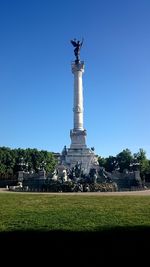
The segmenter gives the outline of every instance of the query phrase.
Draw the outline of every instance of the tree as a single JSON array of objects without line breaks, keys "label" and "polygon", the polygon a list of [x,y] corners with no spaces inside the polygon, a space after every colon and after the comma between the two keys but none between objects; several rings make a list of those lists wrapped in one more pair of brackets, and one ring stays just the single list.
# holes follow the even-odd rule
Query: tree
[{"label": "tree", "polygon": [[118,166],[116,159],[116,157],[112,156],[108,156],[110,157],[106,158],[106,162],[105,167],[106,171],[111,172],[115,170]]},{"label": "tree", "polygon": [[104,167],[105,169],[106,163],[106,159],[100,156],[98,158],[99,165],[100,167]]},{"label": "tree", "polygon": [[[45,151],[43,150],[39,151],[36,149],[29,149],[31,148],[23,149],[20,148],[16,149],[12,149],[5,147],[0,147],[0,177],[3,178],[10,176],[18,175],[17,174],[21,167],[21,165],[24,171],[27,171],[34,170],[36,173],[44,162],[46,173],[52,172],[54,169],[56,165],[57,161],[55,157],[52,152]],[[24,162],[24,166],[23,166],[22,165],[22,161]]]},{"label": "tree", "polygon": [[107,170],[105,171],[111,172],[117,168],[118,166],[116,159],[116,157],[112,156],[107,157],[109,158],[105,158],[99,157],[98,160],[100,167],[103,167]]},{"label": "tree", "polygon": [[134,154],[134,158],[136,159],[139,164],[139,168],[141,175],[142,178],[144,178],[144,176],[148,173],[150,173],[150,162],[147,158],[146,155],[146,151],[145,151],[141,148],[140,147],[139,152]]},{"label": "tree", "polygon": [[126,149],[124,150],[118,154],[117,153],[116,160],[118,163],[118,167],[119,165],[120,172],[123,172],[124,169],[128,169],[129,171],[130,167],[131,162],[132,164],[133,157],[131,151],[128,149]]}]

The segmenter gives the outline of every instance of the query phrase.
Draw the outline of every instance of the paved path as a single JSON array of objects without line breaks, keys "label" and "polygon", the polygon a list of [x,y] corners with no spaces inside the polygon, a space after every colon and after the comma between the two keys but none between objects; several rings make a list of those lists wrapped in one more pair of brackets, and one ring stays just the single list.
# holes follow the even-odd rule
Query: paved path
[{"label": "paved path", "polygon": [[150,196],[150,189],[137,191],[130,191],[114,192],[79,192],[57,193],[53,192],[55,193],[49,192],[17,192],[9,191],[8,189],[4,188],[0,188],[0,193],[10,193],[27,194],[40,194],[57,195],[78,195],[93,196],[91,195],[96,196],[113,196],[130,195],[138,195],[142,196],[142,195],[146,196],[144,195]]}]

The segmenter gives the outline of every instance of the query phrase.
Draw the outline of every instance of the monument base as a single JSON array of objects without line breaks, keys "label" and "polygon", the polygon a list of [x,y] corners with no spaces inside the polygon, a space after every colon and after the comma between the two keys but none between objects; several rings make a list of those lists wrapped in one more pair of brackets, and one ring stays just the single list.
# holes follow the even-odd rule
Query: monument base
[{"label": "monument base", "polygon": [[84,147],[86,148],[73,148],[69,147],[71,148],[66,149],[66,156],[65,154],[62,163],[63,164],[70,169],[72,169],[78,163],[82,164],[81,165],[81,168],[84,174],[89,174],[90,170],[90,169],[95,168],[97,169],[99,165],[98,162],[97,158],[94,153],[91,149]]}]

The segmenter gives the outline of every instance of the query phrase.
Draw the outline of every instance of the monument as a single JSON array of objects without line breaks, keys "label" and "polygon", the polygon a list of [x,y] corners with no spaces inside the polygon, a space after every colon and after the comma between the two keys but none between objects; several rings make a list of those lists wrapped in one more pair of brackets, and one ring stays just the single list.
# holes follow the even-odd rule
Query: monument
[{"label": "monument", "polygon": [[80,60],[80,51],[83,44],[83,39],[81,42],[74,39],[75,40],[71,40],[71,44],[75,47],[74,52],[75,57],[75,61],[73,61],[71,65],[73,76],[74,74],[74,91],[73,114],[73,128],[70,132],[71,143],[70,148],[66,148],[66,145],[64,148],[61,158],[61,163],[71,169],[75,167],[76,164],[80,164],[83,173],[85,174],[89,174],[91,168],[98,168],[99,165],[96,157],[92,149],[88,148],[86,144],[86,135],[87,137],[86,129],[84,129],[83,105],[83,87],[82,76],[84,72],[84,67],[85,67],[84,63],[85,62]]},{"label": "monument", "polygon": [[111,172],[106,171],[104,168],[99,166],[98,159],[94,153],[94,147],[88,148],[86,144],[86,139],[87,133],[84,127],[83,98],[83,89],[82,76],[84,72],[84,61],[80,61],[80,51],[83,45],[83,39],[81,43],[75,39],[70,42],[75,47],[74,50],[75,59],[71,64],[72,71],[74,78],[74,90],[73,113],[73,129],[70,130],[71,145],[68,149],[65,145],[61,155],[58,153],[58,163],[55,167],[54,171],[47,173],[45,169],[46,162],[42,161],[39,166],[38,171],[35,169],[29,171],[27,162],[22,157],[19,163],[18,182],[17,186],[8,187],[11,191],[26,191],[59,192],[97,192],[116,191],[122,189],[130,189],[134,187],[136,190],[142,188],[142,183],[139,171],[138,172],[137,166],[138,162],[134,162],[131,166],[135,168],[135,171],[130,172],[126,170],[120,173],[117,165],[117,169]]}]

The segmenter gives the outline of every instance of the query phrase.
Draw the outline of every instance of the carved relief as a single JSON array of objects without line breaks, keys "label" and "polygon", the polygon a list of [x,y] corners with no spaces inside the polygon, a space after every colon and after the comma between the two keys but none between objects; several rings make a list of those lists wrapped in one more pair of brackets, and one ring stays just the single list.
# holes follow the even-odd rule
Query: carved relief
[{"label": "carved relief", "polygon": [[77,106],[73,108],[73,111],[77,113],[82,113],[83,111],[81,107],[79,106]]}]

